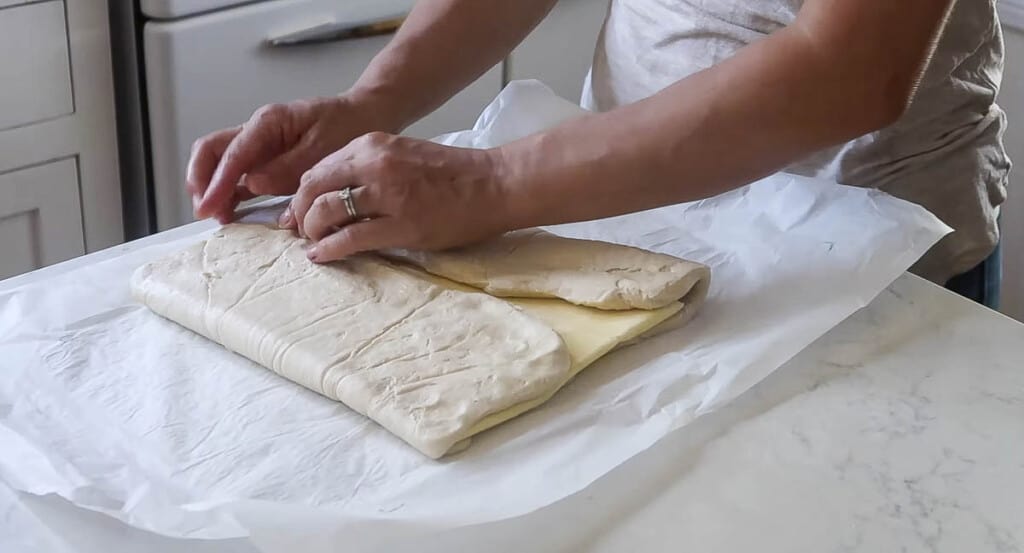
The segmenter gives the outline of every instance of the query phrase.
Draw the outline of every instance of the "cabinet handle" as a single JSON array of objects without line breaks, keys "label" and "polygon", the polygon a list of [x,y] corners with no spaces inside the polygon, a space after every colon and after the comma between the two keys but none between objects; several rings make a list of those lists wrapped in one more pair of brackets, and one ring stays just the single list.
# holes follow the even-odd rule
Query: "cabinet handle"
[{"label": "cabinet handle", "polygon": [[264,42],[266,46],[275,48],[341,41],[394,34],[404,21],[405,15],[358,23],[339,23],[332,21],[317,24],[295,31],[266,38]]}]

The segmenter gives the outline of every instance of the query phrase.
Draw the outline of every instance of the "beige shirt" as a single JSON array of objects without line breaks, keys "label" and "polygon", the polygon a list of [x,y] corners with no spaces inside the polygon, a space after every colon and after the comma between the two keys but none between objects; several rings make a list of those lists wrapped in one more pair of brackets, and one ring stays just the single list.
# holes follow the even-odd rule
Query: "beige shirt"
[{"label": "beige shirt", "polygon": [[[994,102],[1002,74],[1003,43],[994,0],[959,0],[953,9],[919,89],[906,114],[895,125],[816,154],[788,168],[791,172],[835,180],[844,184],[879,188],[896,196],[923,205],[954,229],[913,268],[916,273],[940,283],[977,265],[991,252],[998,240],[998,207],[1004,200],[1010,163],[1001,144],[1006,116]],[[681,78],[711,66],[733,55],[737,50],[793,22],[804,0],[613,0],[597,46],[592,71],[583,95],[583,104],[590,109],[606,110],[650,96]]]}]

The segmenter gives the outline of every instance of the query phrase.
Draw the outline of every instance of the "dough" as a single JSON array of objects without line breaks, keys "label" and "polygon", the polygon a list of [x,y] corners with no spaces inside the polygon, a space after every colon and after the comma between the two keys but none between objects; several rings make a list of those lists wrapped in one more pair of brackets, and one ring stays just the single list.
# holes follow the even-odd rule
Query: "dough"
[{"label": "dough", "polygon": [[325,267],[307,261],[302,242],[289,233],[255,225],[230,225],[208,240],[170,257],[142,267],[133,275],[132,288],[136,298],[158,313],[314,391],[341,402],[367,416],[430,457],[440,457],[486,416],[549,395],[570,377],[571,360],[563,340],[549,326],[504,301],[482,294],[447,289],[377,258],[359,257]]},{"label": "dough", "polygon": [[[374,256],[360,256],[326,266],[312,264],[305,258],[304,242],[290,233],[255,225],[227,225],[208,240],[139,269],[132,278],[133,294],[152,310],[312,390],[339,401],[374,420],[428,456],[438,458],[476,434],[544,403],[574,376],[609,351],[671,325],[679,326],[693,315],[704,295],[679,293],[696,301],[672,301],[657,309],[601,310],[546,297],[497,299],[461,284]],[[563,250],[577,241],[559,238]],[[641,250],[622,248],[632,255]]]},{"label": "dough", "polygon": [[472,246],[440,252],[388,251],[385,255],[416,265],[431,273],[481,289],[492,295],[502,297],[554,297],[576,304],[609,310],[658,309],[678,300],[696,306],[703,302],[708,290],[710,271],[706,266],[666,255],[609,243],[560,237],[538,229],[528,229],[509,233],[496,239]]}]

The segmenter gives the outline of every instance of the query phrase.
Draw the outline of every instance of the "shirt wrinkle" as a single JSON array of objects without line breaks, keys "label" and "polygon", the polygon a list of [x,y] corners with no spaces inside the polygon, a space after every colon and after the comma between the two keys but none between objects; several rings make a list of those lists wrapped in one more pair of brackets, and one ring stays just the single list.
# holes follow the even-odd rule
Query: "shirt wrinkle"
[{"label": "shirt wrinkle", "polygon": [[[1010,163],[1002,143],[1006,116],[996,103],[1003,67],[1003,41],[994,0],[959,0],[954,6],[907,111],[894,125],[843,144],[817,152],[787,168],[794,173],[831,179],[844,184],[877,188],[927,208],[956,230],[924,256],[913,270],[940,284],[982,262],[998,241],[997,218],[1000,204],[1004,201]],[[608,16],[597,43],[591,74],[584,89],[582,104],[589,109],[606,110],[643,99],[687,76],[731,57],[737,50],[793,22],[804,0],[612,0]]]}]

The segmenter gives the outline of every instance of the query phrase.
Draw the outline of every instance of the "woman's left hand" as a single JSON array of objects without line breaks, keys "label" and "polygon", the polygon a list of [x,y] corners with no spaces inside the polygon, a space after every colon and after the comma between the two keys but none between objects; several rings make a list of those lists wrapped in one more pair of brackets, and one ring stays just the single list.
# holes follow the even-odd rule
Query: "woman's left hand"
[{"label": "woman's left hand", "polygon": [[[326,158],[302,175],[298,191],[280,221],[282,227],[295,229],[314,244],[308,249],[308,257],[318,263],[338,260],[359,252],[395,248],[437,250],[472,243],[506,231],[505,203],[499,177],[499,157],[496,151],[447,147],[427,141],[382,133],[370,133],[354,140]],[[349,188],[356,217],[351,217],[341,191]]]}]

